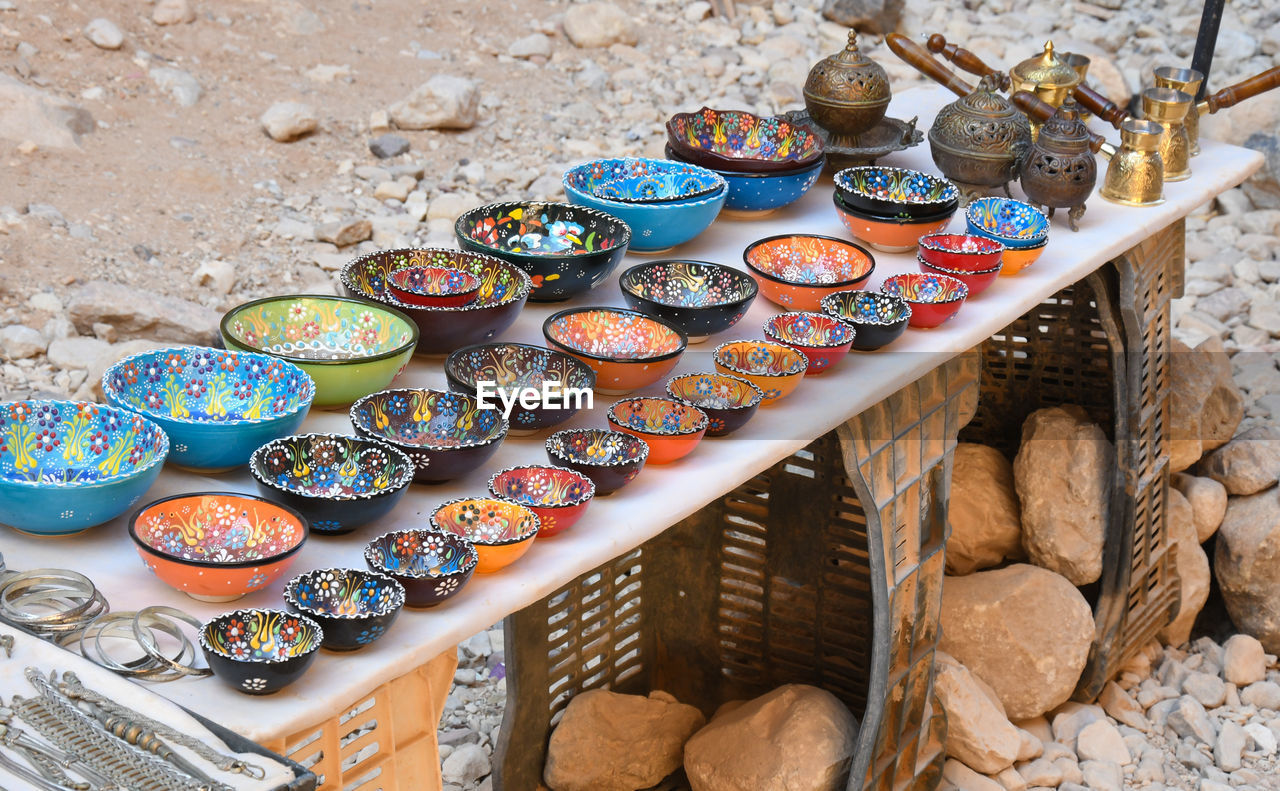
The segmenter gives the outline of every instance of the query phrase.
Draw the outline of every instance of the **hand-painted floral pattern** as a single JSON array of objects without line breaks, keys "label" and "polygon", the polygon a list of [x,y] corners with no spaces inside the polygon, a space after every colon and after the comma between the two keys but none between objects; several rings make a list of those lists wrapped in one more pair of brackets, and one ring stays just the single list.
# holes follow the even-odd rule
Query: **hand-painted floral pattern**
[{"label": "hand-painted floral pattern", "polygon": [[557,316],[547,324],[544,331],[553,341],[578,352],[604,358],[636,360],[673,354],[681,350],[683,342],[678,332],[666,325],[635,312],[609,309],[584,309]]},{"label": "hand-painted floral pattern", "polygon": [[673,142],[731,159],[751,159],[793,163],[798,166],[812,162],[823,154],[822,140],[807,128],[794,125],[780,117],[760,117],[744,111],[713,110],[705,107],[695,113],[683,113],[673,116],[667,124],[668,138]]},{"label": "hand-painted floral pattern", "polygon": [[393,271],[389,276],[393,283],[403,289],[417,294],[443,296],[461,293],[479,288],[479,278],[469,272],[460,269],[443,267],[412,267]]},{"label": "hand-painted floral pattern", "polygon": [[216,494],[175,497],[157,502],[139,512],[132,527],[143,544],[164,555],[185,560],[219,563],[246,563],[273,558],[295,548],[305,540],[306,528],[293,514],[270,502],[256,498]]},{"label": "hand-painted floral pattern", "polygon": [[[202,646],[223,656],[243,661],[273,663],[304,655],[319,648],[323,632],[316,623],[308,618],[277,610],[237,610],[211,620],[201,629],[200,638]],[[266,685],[252,686],[258,679],[250,679],[245,682],[247,689],[258,690]]]},{"label": "hand-painted floral pattern", "polygon": [[714,174],[692,173],[664,173],[625,178],[599,185],[594,193],[597,197],[625,202],[644,203],[665,202],[690,199],[709,194],[721,188],[724,183],[723,178],[716,178]]},{"label": "hand-painted floral pattern", "polygon": [[[652,175],[674,175],[695,174],[723,179],[712,171],[695,165],[666,159],[627,158],[598,159],[572,169],[565,174],[570,186],[582,192],[593,195],[606,184],[614,183],[620,180]],[[701,201],[710,200],[716,193],[698,199]]]},{"label": "hand-painted floral pattern", "polygon": [[770,318],[765,326],[765,333],[772,339],[788,345],[815,347],[841,346],[852,342],[855,332],[840,320],[826,315],[808,312],[791,312],[776,315]]},{"label": "hand-painted floral pattern", "polygon": [[672,379],[667,386],[668,393],[674,398],[701,408],[726,409],[746,407],[758,403],[762,397],[761,390],[749,381],[724,374],[706,373],[685,375]]},{"label": "hand-painted floral pattern", "polygon": [[802,373],[806,367],[806,359],[801,352],[780,344],[758,341],[737,341],[723,344],[714,351],[715,360],[733,371],[751,375],[782,376]]},{"label": "hand-painted floral pattern", "polygon": [[422,389],[382,391],[360,400],[351,408],[351,418],[357,429],[375,438],[384,438],[402,446],[429,448],[464,448],[493,442],[506,434],[509,425],[494,409],[481,409],[475,399],[465,394]]},{"label": "hand-painted floral pattern", "polygon": [[910,317],[910,305],[902,298],[871,292],[854,291],[838,293],[824,297],[822,307],[828,314],[845,321],[855,321],[860,324],[893,325]]},{"label": "hand-painted floral pattern", "polygon": [[872,259],[862,248],[842,240],[820,236],[788,235],[763,240],[748,248],[744,256],[750,266],[769,277],[789,283],[830,285],[856,281],[869,274],[874,264]]},{"label": "hand-painted floral pattern", "polygon": [[392,272],[400,269],[416,267],[444,267],[461,269],[481,279],[480,288],[475,299],[465,305],[440,307],[415,307],[414,310],[432,310],[465,311],[496,307],[527,298],[532,285],[528,275],[513,265],[490,256],[473,253],[438,249],[397,249],[371,253],[355,260],[344,268],[341,277],[344,286],[351,292],[360,296],[398,306],[403,306],[387,288],[386,277]]},{"label": "hand-painted floral pattern", "polygon": [[[528,466],[507,469],[496,474],[489,480],[490,491],[497,496],[531,507],[552,508],[574,505],[584,502],[594,494],[594,484],[585,476],[571,470],[554,467]],[[546,520],[543,516],[543,529],[547,528]]]},{"label": "hand-painted floral pattern", "polygon": [[726,267],[688,261],[671,261],[657,263],[628,271],[620,284],[623,290],[665,305],[681,307],[707,307],[737,302],[750,298],[758,291],[748,275]]},{"label": "hand-painted floral pattern", "polygon": [[623,465],[645,460],[648,454],[648,446],[641,439],[621,432],[598,429],[572,429],[554,433],[546,442],[547,450],[554,456],[571,462],[595,466],[610,465]]},{"label": "hand-painted floral pattern", "polygon": [[436,578],[460,573],[474,567],[478,561],[476,550],[470,543],[456,535],[435,530],[409,530],[385,534],[371,541],[366,547],[364,553],[367,562],[374,568],[386,573],[403,577],[426,578]]},{"label": "hand-painted floral pattern", "polygon": [[[538,255],[562,254],[579,255],[611,249],[627,241],[628,235],[624,226],[616,221],[602,219],[604,215],[585,208],[564,204],[531,202],[494,204],[466,217],[467,225],[459,231],[469,239],[505,252]],[[550,275],[544,279],[554,279],[557,275]]]},{"label": "hand-painted floral pattern", "polygon": [[959,199],[958,189],[944,178],[909,169],[875,166],[861,166],[839,171],[834,178],[837,188],[858,195],[877,199],[885,202],[917,205],[928,204],[937,204],[940,211],[947,202]]},{"label": "hand-painted floral pattern", "polygon": [[885,294],[901,297],[909,302],[926,303],[945,303],[963,299],[968,295],[968,290],[964,283],[954,278],[938,275],[919,273],[909,273],[891,276],[882,284],[882,290]]},{"label": "hand-painted floral pattern", "polygon": [[473,498],[445,502],[432,514],[431,521],[435,528],[460,536],[475,544],[493,546],[523,541],[538,529],[539,521],[536,515],[527,508],[517,503],[488,498]]},{"label": "hand-painted floral pattern", "polygon": [[966,209],[966,218],[972,226],[996,237],[1022,241],[1032,241],[1047,237],[1049,229],[1049,221],[1045,214],[1029,204],[1008,198],[987,197],[972,201]]},{"label": "hand-painted floral pattern", "polygon": [[[27,482],[44,486],[71,486],[103,482],[127,477],[162,461],[169,447],[166,435],[159,426],[134,413],[108,406],[85,402],[61,401],[20,401],[0,404],[0,478],[10,482]],[[127,376],[138,378],[137,367],[131,367]]]},{"label": "hand-painted floral pattern", "polygon": [[389,354],[401,349],[412,340],[414,328],[404,318],[396,316],[380,307],[363,302],[320,297],[277,298],[253,302],[233,310],[225,319],[224,328],[233,342],[278,356],[307,360],[346,360]]},{"label": "hand-painted floral pattern", "polygon": [[707,416],[700,409],[665,398],[640,397],[621,400],[609,408],[608,415],[611,422],[635,431],[653,435],[677,435],[692,434],[704,430],[707,426]]},{"label": "hand-painted floral pattern", "polygon": [[351,569],[323,569],[302,574],[290,582],[286,589],[286,595],[289,601],[305,613],[333,618],[361,618],[374,615],[386,615],[404,604],[404,589],[390,578],[379,574]]},{"label": "hand-painted floral pattern", "polygon": [[578,388],[589,389],[594,386],[595,376],[587,366],[571,356],[541,347],[514,343],[492,343],[469,348],[450,355],[445,364],[446,373],[451,380],[463,385],[467,391],[474,394],[476,382],[492,383],[499,391],[510,395],[526,388],[541,389],[545,383],[558,383],[561,388]]},{"label": "hand-painted floral pattern", "polygon": [[[333,499],[368,499],[403,486],[413,477],[414,467],[412,461],[396,451],[376,442],[339,434],[313,434],[287,437],[272,441],[256,450],[250,462],[257,475],[266,482],[286,491]],[[325,526],[314,522],[313,528],[320,530]]]}]

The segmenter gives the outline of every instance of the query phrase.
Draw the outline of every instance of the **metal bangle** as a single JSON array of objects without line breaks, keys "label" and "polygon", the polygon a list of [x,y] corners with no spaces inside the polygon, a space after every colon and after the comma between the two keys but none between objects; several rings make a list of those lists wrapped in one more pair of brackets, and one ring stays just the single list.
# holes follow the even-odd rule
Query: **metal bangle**
[{"label": "metal bangle", "polygon": [[[77,631],[99,616],[109,611],[109,606],[100,592],[95,592],[94,597],[87,602],[88,608],[73,617],[67,617],[64,611],[55,614],[56,618],[45,621],[29,622],[23,625],[38,633],[56,633]],[[71,602],[57,593],[49,592],[40,594],[34,594],[21,600],[25,604],[43,604],[48,607],[50,602]]]},{"label": "metal bangle", "polygon": [[[161,664],[185,676],[201,677],[211,675],[212,671],[208,666],[200,667],[183,664],[162,654],[159,650],[149,629],[143,629],[141,621],[148,619],[157,622],[162,622],[167,618],[188,624],[198,631],[202,628],[202,623],[192,616],[176,608],[165,606],[150,606],[136,612],[133,621],[133,632],[136,639],[147,654]],[[193,647],[193,662],[198,656]],[[181,633],[180,627],[174,625],[174,629]]]},{"label": "metal bangle", "polygon": [[[126,624],[130,630],[123,635],[132,637],[132,622],[135,616],[134,612],[121,612],[97,619],[82,632],[79,644],[81,653],[89,660],[118,674],[154,680],[174,680],[182,676],[157,663],[149,652],[146,657],[123,664],[112,658],[102,647],[101,639],[104,634],[122,633]],[[174,661],[180,663],[186,661],[189,653],[194,658],[194,647],[179,628],[167,622],[159,621],[147,626],[166,632],[181,642],[182,646]],[[86,636],[93,634],[93,650],[97,656],[86,650]]]},{"label": "metal bangle", "polygon": [[[7,578],[0,590],[0,610],[7,614],[10,620],[23,624],[56,623],[75,618],[90,608],[98,592],[91,580],[75,572],[55,569],[37,569],[14,574]],[[66,610],[48,615],[33,615],[18,608],[18,604],[23,602],[48,600],[54,592],[60,593],[62,598],[81,600],[81,604]],[[76,596],[69,594],[83,594]]]}]

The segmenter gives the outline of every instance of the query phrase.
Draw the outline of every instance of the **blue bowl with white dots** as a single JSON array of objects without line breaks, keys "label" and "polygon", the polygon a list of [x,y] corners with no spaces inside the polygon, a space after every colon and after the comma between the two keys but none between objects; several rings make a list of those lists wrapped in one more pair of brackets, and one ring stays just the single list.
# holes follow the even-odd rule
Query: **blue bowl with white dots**
[{"label": "blue bowl with white dots", "polygon": [[399,582],[387,575],[371,571],[338,568],[313,570],[293,578],[286,586],[284,594],[287,606],[292,610],[310,618],[320,625],[323,632],[322,647],[333,651],[353,651],[369,645],[384,635],[395,621],[406,601],[405,589]]},{"label": "blue bowl with white dots", "polygon": [[[800,199],[817,182],[825,164],[825,156],[821,156],[813,163],[793,170],[757,173],[716,170],[729,186],[723,210],[726,215],[740,218],[765,216]],[[679,156],[668,146],[666,155],[677,160]]]}]

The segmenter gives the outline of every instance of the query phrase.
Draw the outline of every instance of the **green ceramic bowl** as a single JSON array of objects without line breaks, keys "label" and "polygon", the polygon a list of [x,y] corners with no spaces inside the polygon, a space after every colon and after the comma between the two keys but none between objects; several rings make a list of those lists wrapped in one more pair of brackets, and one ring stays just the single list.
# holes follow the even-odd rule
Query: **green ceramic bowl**
[{"label": "green ceramic bowl", "polygon": [[220,326],[222,340],[229,350],[260,352],[294,363],[312,377],[316,386],[315,407],[347,405],[366,395],[386,388],[407,364],[418,340],[419,328],[407,315],[387,306],[352,298],[314,295],[286,295],[255,300],[236,307],[224,314]]}]

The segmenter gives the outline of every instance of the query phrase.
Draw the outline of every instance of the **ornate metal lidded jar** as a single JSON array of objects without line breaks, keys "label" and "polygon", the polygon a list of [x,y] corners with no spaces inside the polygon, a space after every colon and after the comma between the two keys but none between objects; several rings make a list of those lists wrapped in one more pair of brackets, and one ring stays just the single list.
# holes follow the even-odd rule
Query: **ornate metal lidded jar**
[{"label": "ornate metal lidded jar", "polygon": [[941,171],[961,188],[964,201],[984,193],[991,187],[1001,186],[1008,195],[1008,183],[1018,177],[1019,162],[1032,141],[1029,120],[1007,100],[996,92],[996,78],[990,75],[982,78],[974,92],[942,108],[928,134],[933,159]]},{"label": "ornate metal lidded jar", "polygon": [[1011,92],[1022,90],[1034,93],[1041,99],[1055,108],[1061,106],[1074,89],[1082,80],[1081,75],[1069,64],[1055,53],[1052,40],[1045,43],[1043,52],[1016,65],[1010,72],[1012,83]]},{"label": "ornate metal lidded jar", "polygon": [[835,136],[854,136],[875,127],[884,117],[891,95],[887,74],[881,66],[861,53],[857,46],[855,31],[850,30],[845,50],[821,60],[810,70],[803,89],[805,103],[811,119]]},{"label": "ornate metal lidded jar", "polygon": [[1056,208],[1069,208],[1069,224],[1073,231],[1078,230],[1077,221],[1085,210],[1085,202],[1097,182],[1097,163],[1089,144],[1090,140],[1079,109],[1074,100],[1068,97],[1066,101],[1041,128],[1038,136],[1031,146],[1021,165],[1021,184],[1028,197],[1036,204],[1046,207],[1051,218]]}]

